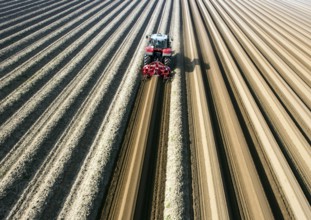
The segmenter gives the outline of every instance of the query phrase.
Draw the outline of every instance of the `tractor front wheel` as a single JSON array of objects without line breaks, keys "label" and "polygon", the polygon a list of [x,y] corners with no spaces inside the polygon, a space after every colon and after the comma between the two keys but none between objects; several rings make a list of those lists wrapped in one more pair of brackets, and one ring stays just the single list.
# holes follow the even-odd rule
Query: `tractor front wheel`
[{"label": "tractor front wheel", "polygon": [[164,60],[164,65],[168,66],[169,68],[171,63],[171,58],[169,57],[165,57]]},{"label": "tractor front wheel", "polygon": [[151,61],[151,57],[147,55],[144,55],[144,66],[150,63]]}]

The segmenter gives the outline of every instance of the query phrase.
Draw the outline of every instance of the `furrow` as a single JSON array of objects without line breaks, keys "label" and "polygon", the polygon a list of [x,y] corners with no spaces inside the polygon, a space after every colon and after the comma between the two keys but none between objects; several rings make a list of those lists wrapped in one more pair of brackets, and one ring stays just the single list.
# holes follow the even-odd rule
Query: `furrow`
[{"label": "furrow", "polygon": [[[153,130],[152,123],[152,112],[155,112],[157,97],[159,85],[158,78],[146,81],[140,84],[139,92],[135,99],[135,105],[131,113],[130,119],[126,119],[130,111],[124,112],[125,116],[115,124],[120,131],[116,141],[120,144],[121,139],[123,144],[117,150],[117,161],[112,162],[111,167],[114,171],[109,178],[104,182],[109,183],[109,188],[103,190],[104,195],[100,215],[101,219],[120,218],[124,219],[133,218],[149,218],[151,207],[150,193],[154,187],[145,188],[146,184],[142,183],[146,178],[148,182],[152,182],[153,176],[147,163],[154,158],[154,154],[148,159],[149,152],[158,147],[156,146],[148,144],[150,140],[149,134]],[[161,10],[163,12],[165,5],[163,0],[156,4],[156,10],[152,9],[153,13],[150,22],[146,28],[145,34],[155,33],[151,30],[159,30],[159,27],[163,25],[167,26],[167,24],[163,19],[163,13],[161,17]],[[145,39],[140,39],[139,49],[135,53],[135,66],[140,66],[144,51],[142,47],[145,45]],[[137,69],[132,71],[136,73],[134,84],[128,78],[126,83],[131,83],[131,88],[138,87],[140,76]],[[135,93],[131,92],[132,98],[124,93],[124,89],[121,90],[120,98],[125,96],[127,101],[134,102],[133,96]],[[117,117],[114,112],[119,112],[114,110],[107,119]],[[124,132],[125,126],[127,126],[124,139],[122,136]],[[123,101],[116,100],[118,106]],[[125,120],[130,122],[123,122],[121,127],[120,122]],[[114,125],[107,121],[109,127]],[[126,85],[119,88],[126,88]],[[151,165],[155,165],[155,160]],[[124,105],[121,109],[124,111]],[[146,174],[146,170],[150,171]],[[112,135],[114,136],[118,133]]]},{"label": "furrow", "polygon": [[[244,118],[247,122],[248,129],[250,129],[251,135],[256,144],[260,149],[268,161],[263,162],[269,164],[265,168],[272,185],[274,192],[277,196],[277,200],[283,214],[285,216],[289,218],[300,218],[307,219],[310,215],[310,211],[307,207],[307,201],[296,179],[290,169],[271,132],[255,102],[246,85],[237,66],[230,56],[230,54],[218,32],[212,23],[212,18],[205,13],[205,18],[209,18],[207,24],[212,34],[218,53],[222,55],[220,58],[225,66],[225,71]],[[204,1],[208,9],[212,16],[216,19],[217,14],[211,3]],[[222,23],[217,22],[217,25],[222,26]],[[270,171],[271,167],[273,171]]]},{"label": "furrow", "polygon": [[[280,53],[276,48],[284,48],[281,54],[289,54],[295,57],[295,58],[285,59],[286,63],[296,59],[300,62],[307,68],[307,72],[311,71],[311,66],[310,62],[311,54],[309,50],[307,49],[309,45],[299,44],[294,45],[298,40],[292,38],[289,40],[286,36],[278,34],[278,30],[272,28],[268,25],[259,20],[253,13],[249,13],[247,9],[244,5],[235,3],[236,4],[229,4],[233,10],[237,12],[237,14],[244,14],[240,16],[244,21],[247,24],[260,36],[268,40],[265,40],[276,53]],[[293,68],[298,64],[293,64],[292,66]],[[299,72],[302,72],[301,69],[298,69]],[[284,55],[280,56],[284,59]],[[290,42],[294,40],[294,43]]]},{"label": "furrow", "polygon": [[[189,101],[190,124],[193,126],[192,137],[192,148],[194,152],[194,157],[191,161],[193,168],[192,180],[193,186],[194,219],[229,219],[229,211],[224,188],[224,182],[217,153],[217,147],[216,139],[209,110],[211,103],[208,103],[207,98],[205,81],[202,74],[215,74],[220,75],[220,70],[215,70],[215,62],[209,62],[211,70],[209,71],[200,65],[198,49],[196,43],[198,37],[201,43],[204,38],[208,40],[207,35],[200,32],[205,29],[201,20],[200,14],[196,7],[192,7],[191,14],[188,3],[184,0],[182,4],[183,6],[183,12],[185,57],[190,60],[186,60],[184,65],[188,66],[186,72],[189,86],[187,90]],[[203,47],[207,50],[212,50],[210,45],[207,47]],[[192,27],[193,23],[196,30],[196,33]],[[212,56],[209,54],[209,60],[212,60]],[[207,61],[202,60],[203,64]],[[190,21],[193,17],[193,22]]]},{"label": "furrow", "polygon": [[[166,151],[165,143],[162,144],[160,140],[163,136],[167,136],[167,133],[163,133],[162,126],[163,120],[160,124],[158,122],[168,115],[164,111],[165,105],[162,100],[168,100],[169,105],[170,87],[171,83],[164,83],[160,81],[159,76],[152,79],[144,81],[141,85],[143,91],[141,99],[138,97],[137,109],[134,109],[131,115],[134,119],[130,123],[126,132],[126,136],[123,142],[118,159],[113,178],[112,178],[108,194],[108,199],[105,203],[101,218],[123,218],[127,217],[138,219],[151,219],[155,209],[163,213],[163,209],[159,210],[164,205],[162,200],[161,204],[154,203],[153,197],[156,193],[155,191],[159,184],[158,180],[163,182],[163,188],[165,181],[165,170],[160,171],[163,176],[163,180],[157,179],[156,173],[156,169],[161,166],[166,166],[164,160],[160,165],[160,160],[156,154],[161,150]],[[171,1],[163,1],[161,8],[162,13],[158,16],[160,21],[154,28],[156,34],[162,31],[168,34],[170,25],[169,15],[173,2]],[[111,206],[109,199],[117,193],[118,196],[113,198]],[[105,215],[105,210],[109,210],[109,215]],[[159,195],[164,198],[163,190]],[[154,218],[162,218],[159,215]]]},{"label": "furrow", "polygon": [[[0,87],[3,92],[0,97],[4,99],[0,102],[0,114],[6,114],[6,118],[4,117],[0,121],[1,123],[18,109],[33,93],[37,91],[63,67],[68,61],[69,63],[78,52],[90,41],[112,20],[114,15],[121,11],[124,7],[124,3],[122,7],[118,7],[114,4],[106,8],[102,9],[103,11],[99,12],[100,17],[105,16],[101,21],[94,24],[94,22],[91,18],[83,24],[66,35],[38,55],[37,59],[29,61],[28,67],[22,66],[6,77],[4,77],[0,83]],[[46,64],[43,69],[35,66],[39,63],[42,65],[45,60]],[[58,50],[66,50],[67,53],[59,53]],[[34,75],[27,76],[27,73],[33,73]],[[114,10],[109,10],[113,7],[117,8]],[[94,20],[95,19],[99,18],[95,14]],[[22,82],[22,78],[27,81]],[[86,29],[88,31],[82,31]],[[55,57],[53,57],[55,53]]]},{"label": "furrow", "polygon": [[43,7],[52,3],[51,1],[46,1],[43,0],[39,1],[33,1],[30,3],[26,3],[25,5],[17,6],[10,10],[5,10],[5,13],[1,13],[0,16],[0,20],[7,20],[18,17],[19,14],[23,14],[25,15],[30,12],[32,12],[37,8]]},{"label": "furrow", "polygon": [[252,0],[251,5],[259,10],[263,13],[267,13],[268,15],[273,17],[274,20],[278,23],[283,23],[283,24],[288,26],[297,32],[302,35],[307,39],[310,40],[311,38],[309,35],[310,35],[310,32],[305,31],[305,30],[293,23],[289,20],[286,19],[288,19],[287,17],[283,17],[276,12],[275,11],[271,11],[263,5],[261,5],[254,1],[253,2]]},{"label": "furrow", "polygon": [[274,15],[269,13],[264,10],[259,10],[261,9],[254,6],[256,5],[249,3],[251,2],[240,2],[242,3],[250,10],[256,12],[257,16],[264,21],[266,22],[264,23],[268,23],[274,28],[281,28],[283,32],[292,36],[293,37],[294,37],[310,49],[311,45],[311,39],[302,34],[287,23],[286,23],[278,18]]},{"label": "furrow", "polygon": [[264,1],[252,0],[252,2],[257,2],[255,3],[259,4],[267,10],[270,11],[270,12],[278,15],[278,17],[287,22],[292,24],[297,27],[298,27],[305,33],[307,37],[310,37],[311,32],[309,28],[308,28],[302,23],[298,20],[297,22],[297,19],[291,19],[293,18],[286,13],[284,13],[284,11],[279,9],[279,8],[274,6],[274,7],[268,4],[267,1]]},{"label": "furrow", "polygon": [[[281,48],[276,45],[272,43],[267,45],[260,36],[250,30],[244,23],[244,26],[241,20],[239,20],[240,27],[244,29],[245,30],[246,28],[249,33],[248,34],[250,39],[266,58],[274,67],[286,81],[289,86],[291,87],[304,103],[308,108],[311,108],[311,102],[310,95],[309,95],[311,91],[309,86],[288,66],[288,64],[279,57],[277,51],[281,49]],[[272,51],[271,47],[275,47],[274,51],[273,49]],[[310,75],[306,73],[306,76]],[[304,73],[302,72],[297,72],[300,73]]]},{"label": "furrow", "polygon": [[176,67],[174,70],[174,79],[171,86],[169,117],[169,125],[167,149],[166,179],[165,184],[164,205],[163,218],[168,219],[172,216],[178,219],[183,218],[191,218],[191,207],[192,203],[190,201],[191,196],[190,169],[187,164],[189,163],[189,156],[190,158],[188,147],[189,140],[187,128],[187,117],[186,88],[185,75],[183,67],[182,69],[183,57],[182,37],[181,12],[180,0],[174,1],[174,7],[171,24],[171,33],[174,40],[172,43],[172,48],[174,48],[174,52]]},{"label": "furrow", "polygon": [[[160,219],[164,219],[164,203],[165,197],[166,177],[167,155],[168,142],[169,120],[170,116],[169,112],[171,100],[171,92],[172,80],[167,80],[161,81],[159,80],[156,91],[154,105],[151,118],[151,129],[149,129],[148,139],[143,168],[142,171],[140,184],[136,206],[135,217],[139,218]],[[162,18],[164,22],[163,28],[161,24],[158,30],[162,29],[164,33],[168,34],[171,38],[172,25],[173,19],[172,19],[176,1],[172,0],[170,1],[166,1],[167,6],[163,6],[167,10],[163,11]],[[170,66],[172,70],[175,68],[174,57],[172,57],[172,63]],[[147,187],[152,184],[154,185],[151,187]]]},{"label": "furrow", "polygon": [[4,37],[6,37],[15,32],[23,29],[33,23],[36,23],[46,19],[50,17],[55,13],[59,13],[71,7],[76,4],[80,1],[74,0],[76,1],[62,2],[57,2],[54,4],[48,6],[36,12],[34,12],[26,16],[20,16],[22,17],[12,19],[7,22],[3,22],[0,26],[1,29],[0,34]]},{"label": "furrow", "polygon": [[[24,38],[29,37],[29,35],[36,34],[36,32],[41,31],[39,30],[45,28],[47,29],[49,24],[53,24],[53,23],[58,21],[59,20],[63,20],[63,17],[69,15],[88,3],[84,2],[83,3],[77,4],[76,7],[71,7],[67,9],[60,13],[50,17],[50,18],[39,22],[35,22],[20,30],[18,30],[11,34],[7,37],[2,38],[0,41],[1,50],[9,46],[14,46],[14,44],[18,43],[18,40],[20,40]],[[88,10],[84,8],[80,10]],[[62,24],[63,23],[58,24],[61,26]]]},{"label": "furrow", "polygon": [[26,6],[30,4],[29,2],[31,2],[36,3],[37,1],[26,0],[22,2],[8,1],[2,0],[4,1],[1,1],[0,9],[0,13],[5,13],[5,12],[13,10],[17,7],[22,7],[20,6],[26,5]]},{"label": "furrow", "polygon": [[[119,32],[125,30],[122,29],[124,25],[120,25],[118,32],[111,36],[109,40],[101,46],[101,51],[99,51],[93,61],[90,61],[88,67],[83,68],[81,73],[75,78],[74,82],[67,86],[65,91],[58,97],[47,111],[43,113],[31,130],[23,137],[6,158],[2,161],[1,172],[3,179],[1,182],[1,203],[7,207],[14,202],[15,197],[11,194],[15,191],[20,193],[26,185],[28,179],[33,176],[24,176],[28,173],[37,170],[45,158],[47,154],[55,152],[57,150],[52,150],[59,136],[66,133],[64,129],[69,126],[72,117],[77,111],[93,85],[101,74],[100,70],[105,62],[107,62],[107,57],[115,48],[117,42],[122,36]],[[116,17],[116,20],[123,19],[122,13]],[[12,172],[6,172],[9,168]],[[94,69],[96,72],[96,68],[98,72],[94,74]],[[96,57],[101,57],[100,59],[96,59]],[[95,66],[94,62],[98,62]],[[86,70],[88,74],[84,74]],[[24,165],[28,163],[28,167]],[[125,14],[127,10],[123,11]],[[50,147],[43,147],[46,145]],[[22,157],[19,155],[25,155]]]},{"label": "furrow", "polygon": [[[223,17],[232,31],[235,36],[243,48],[259,69],[266,79],[267,82],[272,85],[272,87],[275,92],[290,111],[292,116],[296,118],[297,123],[303,128],[305,134],[311,139],[311,124],[310,126],[311,115],[309,109],[305,106],[291,89],[286,85],[285,81],[281,78],[273,67],[269,65],[269,63],[264,56],[262,56],[259,50],[253,45],[249,39],[253,36],[251,32],[248,32],[248,35],[244,35],[238,27],[233,21],[233,19],[237,20],[236,15],[233,15],[228,6],[221,2],[221,4],[226,12],[227,13],[222,12]],[[256,88],[255,84],[258,84],[255,77],[251,77],[254,81],[251,87]],[[245,27],[241,29],[247,30],[245,25],[240,24],[239,27]],[[232,19],[229,18],[226,14],[230,15],[231,15]],[[258,70],[257,75],[260,76],[260,72]],[[267,105],[270,106],[272,109],[272,105]],[[268,97],[273,96],[272,94]]]},{"label": "furrow", "polygon": [[[0,210],[0,219],[292,219],[311,220],[311,73],[311,2],[307,0],[238,0],[234,1],[192,0],[127,0],[123,1],[77,0],[0,0]],[[167,34],[172,40],[171,78],[167,80],[157,76],[145,79],[141,74],[147,40],[145,36],[155,33]]]},{"label": "furrow", "polygon": [[[70,173],[77,172],[81,164],[77,163],[83,161],[86,154],[93,140],[92,136],[96,135],[97,129],[102,120],[96,121],[105,115],[105,109],[109,106],[108,102],[106,107],[103,107],[104,102],[107,91],[111,91],[112,94],[116,94],[109,84],[109,83],[114,82],[113,77],[118,75],[116,70],[110,69],[109,64],[105,69],[111,71],[109,75],[108,73],[102,75],[103,77],[96,81],[96,84],[93,88],[88,97],[84,102],[82,106],[73,120],[67,130],[56,144],[58,146],[57,153],[52,157],[48,157],[49,161],[42,168],[37,174],[43,177],[37,182],[38,178],[34,178],[34,184],[30,184],[29,186],[27,195],[32,194],[34,195],[30,198],[37,201],[36,207],[29,207],[22,212],[20,212],[18,208],[15,216],[24,215],[31,216],[44,215],[45,206],[49,205],[48,201],[53,201],[59,197],[64,198],[64,194],[54,190],[59,189],[58,185],[55,186],[53,183],[64,182],[60,185],[69,185],[73,180]],[[126,23],[129,27],[133,27],[133,23],[140,14],[140,12],[143,8],[144,4],[140,4],[131,17]],[[112,58],[111,62],[118,66],[122,62],[118,59],[124,59],[124,56],[120,56],[118,55],[120,51],[118,50],[115,56],[119,58],[117,59]],[[28,203],[28,198],[23,203],[23,195],[19,203],[26,208]],[[46,187],[50,188],[49,193],[45,194]],[[120,26],[120,30],[125,31],[127,28]],[[51,164],[55,164],[54,169],[49,169]],[[34,214],[31,210],[35,208],[36,212]],[[135,35],[131,30],[128,34]],[[94,128],[94,121],[98,124]],[[89,128],[95,133],[91,134]],[[80,152],[80,156],[74,153]],[[93,64],[90,68],[94,68]],[[122,43],[119,47],[122,48]],[[72,157],[71,158],[72,154],[76,156]],[[52,214],[51,211],[47,210]]]},{"label": "furrow", "polygon": [[290,17],[298,22],[302,23],[305,27],[310,29],[311,27],[310,20],[301,14],[299,13],[295,13],[294,10],[288,8],[283,6],[282,4],[274,2],[275,1],[267,1],[264,3],[266,3],[272,7],[276,8],[284,13],[286,13],[287,16]]},{"label": "furrow", "polygon": [[169,1],[165,1],[165,4],[162,16],[161,17],[160,24],[159,22],[158,30],[155,32],[159,33],[170,34],[166,32],[167,30],[167,26],[170,26],[166,24],[170,23],[169,22],[169,20],[168,20],[170,8],[169,5],[173,0]]},{"label": "furrow", "polygon": [[304,10],[299,9],[294,6],[296,4],[292,2],[289,4],[283,1],[278,1],[276,2],[271,2],[275,5],[276,3],[278,7],[281,8],[282,8],[282,10],[290,13],[294,15],[292,16],[297,16],[298,20],[299,19],[303,18],[305,21],[311,25],[310,19],[310,15],[309,12],[305,12]]},{"label": "furrow", "polygon": [[[264,192],[264,190],[260,183],[260,179],[254,163],[252,159],[247,140],[244,135],[243,128],[239,123],[239,119],[232,102],[232,97],[228,97],[228,92],[223,92],[223,80],[220,80],[217,84],[213,85],[216,82],[215,79],[211,82],[211,88],[220,91],[220,95],[212,91],[213,101],[219,106],[215,106],[223,145],[223,151],[226,157],[220,156],[227,161],[225,164],[227,179],[227,184],[232,211],[233,218],[257,219],[268,219],[272,217],[272,211],[268,202],[267,196]],[[221,63],[224,65],[232,65],[233,61],[228,51],[222,51],[225,45],[220,36],[214,36],[218,33],[215,25],[220,25],[215,18],[215,24],[209,14],[213,15],[212,7],[210,1],[198,1],[198,6],[201,12],[209,33],[211,33],[213,42],[216,46],[218,55],[220,56]],[[227,68],[225,66],[224,71],[230,70],[235,68]],[[220,100],[224,99],[220,97],[221,94],[225,98],[222,102]],[[209,59],[206,53],[205,60]],[[217,72],[217,67],[215,69]]]},{"label": "furrow", "polygon": [[[305,23],[294,17],[289,14],[281,9],[277,5],[273,5],[267,1],[263,1],[253,0],[256,2],[261,4],[259,5],[262,5],[270,11],[276,14],[277,14],[284,19],[289,22],[294,24],[298,26],[305,31],[306,31],[309,33],[310,33],[310,28],[306,27]],[[307,35],[309,36],[311,35]]]},{"label": "furrow", "polygon": [[[85,3],[75,5],[77,6],[72,7],[62,13],[56,15],[52,17],[46,21],[41,22],[27,28],[26,28],[19,32],[13,34],[6,38],[1,40],[0,44],[3,49],[0,50],[0,53],[3,58],[2,63],[5,63],[5,59],[9,58],[13,55],[17,56],[21,59],[23,55],[22,53],[25,49],[25,48],[35,44],[46,36],[51,34],[50,39],[58,39],[52,36],[60,36],[64,30],[68,32],[72,29],[78,26],[77,20],[80,20],[81,24],[88,16],[91,12],[96,10],[89,10],[95,5],[85,5]],[[53,33],[56,29],[57,33]],[[32,46],[34,51],[35,47]],[[72,25],[76,23],[76,25]]]},{"label": "furrow", "polygon": [[[244,74],[244,76],[253,90],[253,92],[265,114],[270,118],[270,122],[277,133],[283,144],[298,170],[299,174],[300,174],[304,184],[309,192],[311,192],[311,180],[308,174],[311,172],[311,166],[309,162],[311,159],[309,146],[308,142],[298,130],[293,122],[289,117],[268,86],[262,78],[260,72],[258,71],[253,63],[245,53],[243,53],[243,48],[239,46],[239,42],[233,39],[233,34],[229,34],[230,30],[223,25],[219,25],[219,28],[227,43],[230,41],[232,43],[228,47],[234,56],[237,62]],[[311,117],[310,112],[301,108],[304,112],[303,118],[301,118],[305,123],[307,135],[311,138],[311,128],[310,130]],[[214,6],[223,17],[226,17],[225,21],[229,18],[225,16],[225,12],[221,10],[219,5],[215,3]],[[217,20],[220,22],[219,17]],[[295,100],[289,100],[290,102]]]},{"label": "furrow", "polygon": [[[305,14],[305,16],[310,16],[309,11],[307,10],[308,8],[306,4],[306,2],[303,4],[302,4],[298,2],[281,1],[280,1],[277,2],[282,2],[288,6],[288,8],[295,9],[296,11],[296,13],[304,12]],[[310,7],[309,8],[310,10]]]},{"label": "furrow", "polygon": [[[115,21],[106,27],[93,41],[89,43],[90,48],[84,50],[76,56],[74,60],[73,60],[62,69],[62,74],[65,75],[73,71],[74,71],[75,65],[81,62],[84,57],[87,56],[92,48],[90,47],[96,47],[101,40],[105,38],[108,33],[111,33],[111,30],[119,24],[118,20],[122,19],[124,15],[126,15],[130,7],[122,13],[119,17],[116,17]],[[79,74],[73,78],[69,85],[66,86],[64,90],[57,98],[51,106],[57,107],[50,110],[48,109],[52,114],[55,109],[57,109],[59,104],[63,102],[61,99],[63,97],[67,97],[71,94],[75,96],[79,96],[76,94],[72,94],[72,90],[76,88],[75,92],[80,93],[84,91],[82,89],[92,76],[86,75],[81,73],[81,69],[79,67]],[[101,60],[106,60],[107,56],[111,51],[115,45],[118,38],[114,40],[110,35],[108,40],[106,40],[103,45],[100,46],[101,50],[96,52],[97,56],[102,56]],[[37,94],[41,95],[49,91],[53,91],[56,87],[54,81],[48,85],[42,89],[43,90]],[[18,149],[15,149],[10,152],[19,156],[20,153],[17,153]],[[4,159],[5,163],[2,163],[2,170],[4,166],[9,164],[7,159]],[[56,82],[58,82],[58,80],[62,81],[64,79],[58,74]],[[30,100],[29,102],[32,106],[36,104]],[[87,63],[91,63],[95,59],[94,57]],[[45,118],[47,119],[51,117],[47,114]],[[67,100],[71,101],[75,100],[73,99],[68,98]],[[23,115],[19,111],[17,115]],[[43,125],[44,120],[40,119]],[[26,139],[29,138],[25,134]],[[7,155],[11,158],[11,154]],[[90,69],[91,64],[88,64]],[[80,81],[85,82],[80,84]],[[117,35],[115,32],[113,36]],[[94,66],[91,68],[95,68],[95,64]],[[7,124],[13,124],[11,122]],[[39,128],[41,126],[35,126]],[[6,131],[3,128],[2,131]],[[101,64],[99,62],[97,65]],[[12,162],[15,160],[13,158]],[[43,89],[48,90],[44,91]],[[119,32],[121,31],[119,28]],[[79,85],[79,87],[76,86]]]},{"label": "furrow", "polygon": [[[93,38],[90,45],[94,46],[84,47],[84,56],[80,53],[74,61],[72,60],[67,66],[67,70],[70,69],[69,71],[64,71],[56,72],[50,81],[53,82],[48,84],[43,87],[36,93],[37,95],[33,96],[25,103],[23,107],[13,114],[18,117],[11,117],[2,127],[3,131],[1,134],[0,144],[1,142],[3,144],[8,137],[17,127],[24,120],[31,114],[40,115],[33,112],[36,110],[38,105],[43,102],[47,105],[53,101],[53,97],[57,97],[57,93],[53,93],[54,88],[60,89],[75,76],[75,72],[79,71],[79,68],[88,60],[90,55],[94,54],[97,49],[94,45],[100,45],[104,38],[102,39],[103,35],[101,34]],[[117,20],[111,24],[107,26],[108,32],[109,33],[114,30],[111,28],[119,21]],[[53,61],[49,68],[54,69]],[[95,30],[100,27],[94,26]],[[73,44],[71,49],[75,49]],[[42,71],[48,70],[50,69],[42,69]],[[40,72],[39,76],[45,72]],[[61,68],[56,70],[60,70],[62,67]]]}]

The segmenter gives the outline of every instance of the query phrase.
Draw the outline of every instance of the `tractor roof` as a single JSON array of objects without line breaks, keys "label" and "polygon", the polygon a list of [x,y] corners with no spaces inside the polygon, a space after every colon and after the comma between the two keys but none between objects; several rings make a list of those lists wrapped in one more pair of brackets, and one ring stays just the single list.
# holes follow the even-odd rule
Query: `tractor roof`
[{"label": "tractor roof", "polygon": [[152,39],[161,41],[169,39],[168,38],[168,36],[164,34],[156,33],[158,34],[153,34],[149,37]]}]

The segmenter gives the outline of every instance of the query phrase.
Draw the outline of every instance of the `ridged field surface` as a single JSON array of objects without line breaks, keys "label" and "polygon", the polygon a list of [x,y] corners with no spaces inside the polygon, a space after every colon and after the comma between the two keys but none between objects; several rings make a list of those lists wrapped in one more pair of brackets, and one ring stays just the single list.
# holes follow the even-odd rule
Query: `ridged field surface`
[{"label": "ridged field surface", "polygon": [[[300,219],[311,219],[311,9],[311,0],[231,0],[153,0],[149,1],[51,0],[24,0],[8,1],[0,0],[0,219]],[[164,33],[172,37],[172,79],[164,80],[157,76],[142,81],[141,71],[147,34]]]}]

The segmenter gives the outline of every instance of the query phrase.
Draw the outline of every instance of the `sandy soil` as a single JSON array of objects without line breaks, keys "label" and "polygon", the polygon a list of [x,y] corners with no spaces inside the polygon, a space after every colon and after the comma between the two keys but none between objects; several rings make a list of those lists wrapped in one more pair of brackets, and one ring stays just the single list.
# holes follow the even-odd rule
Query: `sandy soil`
[{"label": "sandy soil", "polygon": [[[0,133],[0,219],[41,219],[48,216],[61,219],[65,218],[92,219],[100,218],[112,177],[116,172],[120,152],[128,128],[133,106],[144,106],[147,101],[135,103],[137,92],[141,85],[140,72],[146,41],[145,36],[154,32],[168,32],[173,37],[174,63],[174,77],[169,86],[168,93],[161,97],[155,89],[164,87],[147,85],[149,107],[169,100],[169,108],[159,114],[146,107],[141,110],[146,116],[137,120],[141,127],[152,131],[158,129],[156,136],[168,142],[161,143],[164,159],[154,159],[154,164],[147,165],[156,169],[159,180],[149,182],[158,186],[151,186],[164,205],[157,205],[161,211],[152,210],[167,219],[203,218],[212,219],[227,217],[257,219],[278,218],[311,219],[310,199],[311,189],[311,98],[311,31],[310,14],[311,4],[306,1],[269,0],[237,1],[177,0],[163,1],[48,1],[37,0],[33,1],[0,1]],[[130,207],[135,207],[138,192],[147,187],[139,185],[141,177],[145,159],[144,144],[138,141],[131,152],[139,150],[139,160],[134,153],[129,155],[137,163],[135,182],[131,178],[131,171],[125,167],[122,175],[130,177],[125,183],[133,185],[118,198],[131,198],[132,203],[125,199],[120,201]],[[146,130],[138,140],[152,140]],[[160,120],[147,126],[146,122],[153,118]],[[168,128],[161,128],[163,123],[168,123]],[[150,202],[154,197],[145,195]],[[159,176],[159,168],[165,167]]]}]

